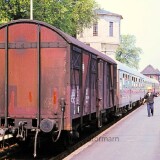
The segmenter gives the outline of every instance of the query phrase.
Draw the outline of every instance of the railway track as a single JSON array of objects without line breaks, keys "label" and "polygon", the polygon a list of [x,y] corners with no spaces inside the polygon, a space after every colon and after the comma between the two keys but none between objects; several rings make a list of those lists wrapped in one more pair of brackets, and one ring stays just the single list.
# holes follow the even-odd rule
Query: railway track
[{"label": "railway track", "polygon": [[3,159],[5,159],[11,155],[9,154],[16,153],[19,149],[20,151],[19,145],[16,143],[10,144],[8,143],[5,147],[1,148],[0,149],[0,160]]},{"label": "railway track", "polygon": [[61,160],[70,154],[83,145],[88,142],[95,138],[95,137],[101,133],[105,130],[107,129],[120,120],[129,114],[133,111],[137,109],[139,107],[136,107],[126,113],[122,116],[116,119],[115,119],[101,128],[95,132],[84,138],[74,145],[70,147],[66,150],[58,155],[49,159],[50,160]]},{"label": "railway track", "polygon": [[[84,131],[83,134],[82,138],[77,142],[74,144],[66,148],[65,148],[61,145],[60,144],[57,148],[56,143],[55,146],[54,146],[48,143],[47,144],[42,144],[41,148],[38,152],[38,157],[34,158],[33,157],[33,146],[26,146],[22,148],[17,144],[15,144],[12,146],[6,148],[2,154],[0,151],[0,159],[39,159],[59,160],[60,160],[64,158],[86,143],[90,141],[95,137],[105,130],[110,127],[124,117],[136,109],[138,108],[136,106],[135,108],[129,111],[122,116],[115,119],[114,119],[107,124],[105,125],[101,128],[97,130],[94,129],[96,128],[89,128]],[[63,148],[61,151],[61,147]]]}]

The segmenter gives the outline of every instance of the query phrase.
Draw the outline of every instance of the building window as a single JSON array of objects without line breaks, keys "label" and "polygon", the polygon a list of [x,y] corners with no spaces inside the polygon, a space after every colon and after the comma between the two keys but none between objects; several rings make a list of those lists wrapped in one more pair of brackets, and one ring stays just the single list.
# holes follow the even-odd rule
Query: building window
[{"label": "building window", "polygon": [[83,38],[83,32],[80,32],[80,38]]},{"label": "building window", "polygon": [[109,36],[112,37],[113,35],[113,22],[109,22]]},{"label": "building window", "polygon": [[107,51],[106,47],[106,43],[102,43],[101,46],[101,52],[106,53]]},{"label": "building window", "polygon": [[93,36],[98,36],[98,23],[94,23],[93,26]]},{"label": "building window", "polygon": [[90,46],[90,43],[84,43],[89,46]]}]

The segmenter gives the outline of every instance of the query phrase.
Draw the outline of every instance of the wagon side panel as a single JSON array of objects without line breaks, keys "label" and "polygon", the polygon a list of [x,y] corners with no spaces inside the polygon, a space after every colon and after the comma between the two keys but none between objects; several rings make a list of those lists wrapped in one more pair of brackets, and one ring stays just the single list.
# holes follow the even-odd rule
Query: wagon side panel
[{"label": "wagon side panel", "polygon": [[89,84],[90,76],[90,66],[91,60],[90,55],[84,52],[83,55],[82,71],[82,78],[83,76],[82,85],[82,95],[83,115],[89,114],[91,110],[90,105],[90,88]]},{"label": "wagon side panel", "polygon": [[41,43],[41,50],[40,52],[41,56],[40,67],[41,65],[40,71],[41,69],[41,95],[40,99],[41,113],[41,118],[54,118],[59,120],[62,116],[62,111],[61,100],[64,98],[66,104],[65,109],[65,122],[64,126],[67,130],[71,128],[70,107],[70,75],[70,45],[59,35],[54,31],[43,26],[41,26],[41,37],[40,35]]},{"label": "wagon side panel", "polygon": [[56,48],[44,48],[46,49],[42,49],[41,56],[42,59],[41,64],[41,110],[42,118],[53,118],[55,115],[60,114],[61,110],[60,105],[60,99],[62,98],[66,98],[66,91],[67,93],[66,86],[66,71],[65,67],[66,59],[66,49]]},{"label": "wagon side panel", "polygon": [[9,42],[8,47],[8,92],[8,103],[9,109],[8,107],[9,116],[23,117],[23,115],[26,117],[34,117],[36,116],[37,106],[37,74],[37,49],[33,47],[34,48],[30,47],[33,46],[37,41],[37,26],[33,24],[15,24],[17,25],[12,25],[9,27],[8,42]]},{"label": "wagon side panel", "polygon": [[4,46],[5,40],[5,29],[1,29],[0,32],[0,117],[4,117],[5,103],[5,50]]}]

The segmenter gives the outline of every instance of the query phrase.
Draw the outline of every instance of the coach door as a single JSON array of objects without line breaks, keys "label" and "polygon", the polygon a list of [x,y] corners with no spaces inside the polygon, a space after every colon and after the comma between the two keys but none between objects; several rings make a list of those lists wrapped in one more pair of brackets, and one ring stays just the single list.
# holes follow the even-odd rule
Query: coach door
[{"label": "coach door", "polygon": [[110,101],[109,105],[110,109],[112,107],[114,107],[116,98],[116,81],[117,71],[116,66],[111,64],[109,67],[109,76],[110,74],[109,78],[110,76],[109,89],[109,103]]}]

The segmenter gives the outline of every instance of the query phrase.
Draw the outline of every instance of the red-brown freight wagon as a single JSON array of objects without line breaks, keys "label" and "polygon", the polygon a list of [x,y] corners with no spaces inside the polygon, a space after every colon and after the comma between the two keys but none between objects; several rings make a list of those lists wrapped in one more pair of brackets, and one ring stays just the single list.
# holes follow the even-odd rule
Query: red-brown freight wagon
[{"label": "red-brown freight wagon", "polygon": [[94,49],[90,47],[50,25],[39,21],[23,20],[16,21],[13,21],[0,27],[0,117],[1,135],[11,130],[17,137],[24,139],[31,132],[35,132],[35,142],[39,132],[43,132],[47,133],[51,132],[56,133],[63,131],[76,131],[89,122],[96,120],[99,127],[101,126],[102,122],[106,118],[106,114],[115,108],[116,104],[116,73],[117,67],[115,61]]}]

